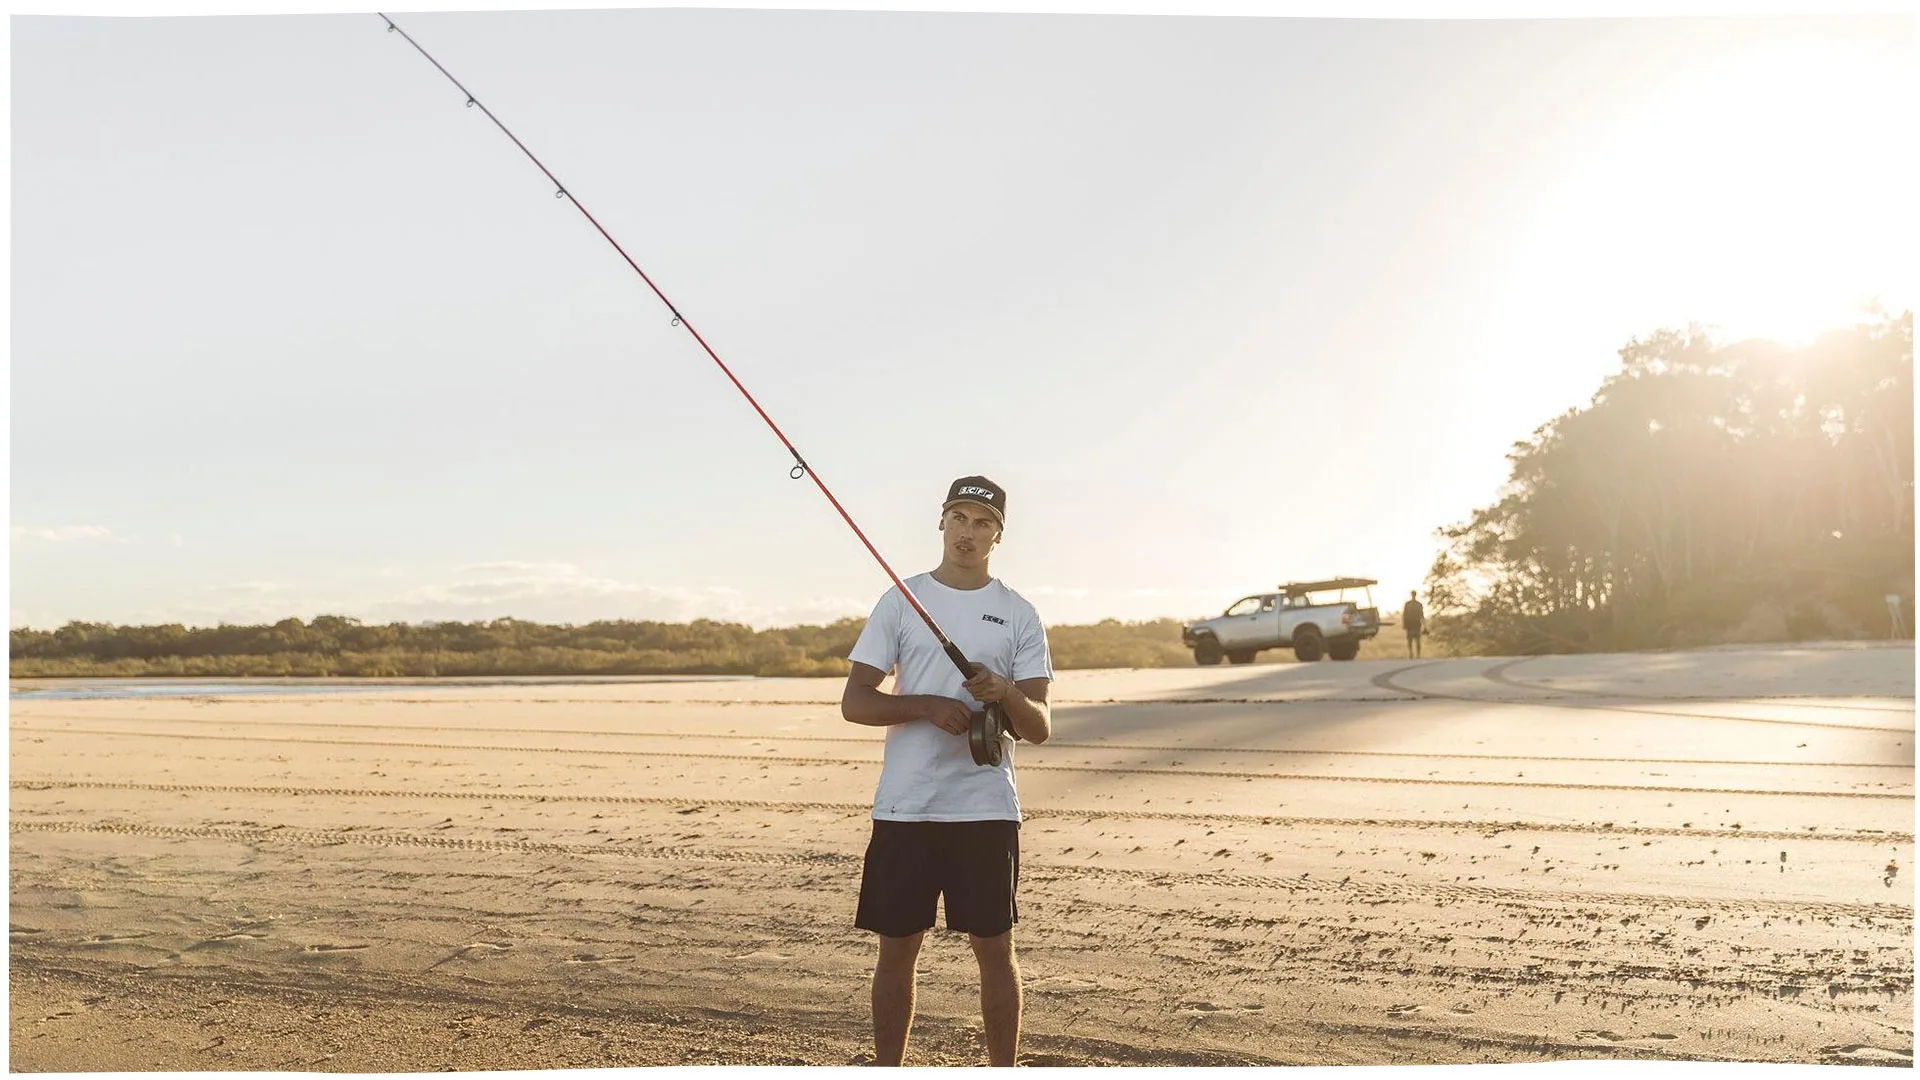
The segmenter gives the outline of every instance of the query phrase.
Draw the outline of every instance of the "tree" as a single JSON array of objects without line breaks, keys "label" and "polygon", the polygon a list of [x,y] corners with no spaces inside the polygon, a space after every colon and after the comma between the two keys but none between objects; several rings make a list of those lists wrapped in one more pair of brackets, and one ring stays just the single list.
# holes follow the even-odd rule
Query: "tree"
[{"label": "tree", "polygon": [[1912,593],[1914,520],[1911,313],[1825,334],[1804,349],[1759,340],[1720,344],[1697,328],[1659,331],[1620,350],[1621,366],[1585,406],[1554,419],[1512,448],[1509,480],[1497,501],[1439,533],[1446,546],[1428,576],[1436,629],[1481,650],[1529,652],[1690,644],[1756,635],[1857,634],[1878,625],[1884,592]]}]

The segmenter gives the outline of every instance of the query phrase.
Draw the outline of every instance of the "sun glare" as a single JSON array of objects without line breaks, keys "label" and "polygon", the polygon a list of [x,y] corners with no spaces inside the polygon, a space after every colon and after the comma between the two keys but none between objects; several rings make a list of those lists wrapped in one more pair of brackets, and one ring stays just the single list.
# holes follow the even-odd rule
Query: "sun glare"
[{"label": "sun glare", "polygon": [[1676,171],[1671,201],[1652,209],[1704,256],[1692,289],[1702,322],[1718,326],[1726,337],[1770,337],[1793,343],[1809,342],[1824,328],[1853,322],[1864,303],[1904,291],[1910,220],[1900,174],[1910,177],[1911,153],[1902,132],[1878,121],[1896,90],[1895,72],[1865,68],[1815,44],[1772,47],[1700,76],[1657,113],[1650,135],[1661,154],[1690,151],[1699,167]]},{"label": "sun glare", "polygon": [[1538,210],[1528,245],[1533,283],[1524,301],[1560,311],[1577,324],[1603,322],[1618,338],[1664,326],[1707,325],[1722,339],[1762,337],[1803,344],[1828,327],[1852,324],[1874,302],[1895,310],[1913,303],[1911,271],[1913,155],[1903,121],[1912,78],[1893,61],[1808,40],[1775,43],[1677,77],[1648,93],[1607,130],[1595,133],[1589,152]]}]

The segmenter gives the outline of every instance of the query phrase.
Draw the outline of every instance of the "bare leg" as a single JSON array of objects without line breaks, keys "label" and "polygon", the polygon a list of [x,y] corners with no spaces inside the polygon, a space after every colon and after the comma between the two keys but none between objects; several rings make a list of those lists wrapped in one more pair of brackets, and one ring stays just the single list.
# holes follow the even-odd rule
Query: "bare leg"
[{"label": "bare leg", "polygon": [[915,992],[915,966],[923,938],[923,932],[900,938],[880,936],[880,954],[876,965],[872,990],[872,1006],[875,1043],[875,1066],[902,1066],[914,1010]]},{"label": "bare leg", "polygon": [[1012,940],[1012,931],[988,938],[970,936],[980,971],[982,1015],[991,1067],[1009,1067],[1014,1066],[1020,1032],[1023,1003],[1021,980]]}]

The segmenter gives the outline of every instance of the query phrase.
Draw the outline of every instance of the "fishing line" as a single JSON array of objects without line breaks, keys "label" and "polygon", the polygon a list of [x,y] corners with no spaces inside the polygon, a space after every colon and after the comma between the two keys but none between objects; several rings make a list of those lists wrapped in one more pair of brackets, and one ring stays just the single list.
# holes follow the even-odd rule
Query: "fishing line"
[{"label": "fishing line", "polygon": [[[376,13],[386,24],[389,33],[398,33],[464,95],[467,108],[478,108],[554,185],[556,198],[569,201],[628,264],[672,315],[672,325],[684,328],[727,377],[784,446],[795,462],[789,475],[795,480],[808,476],[859,539],[928,628],[964,679],[971,679],[975,672],[962,651],[946,636],[935,621],[789,439],[685,315],[596,218],[511,130],[443,65],[384,13]],[[999,731],[1013,732],[1002,711],[996,704],[987,708],[984,724],[980,713],[976,713],[970,742],[973,755],[977,763],[998,765],[1001,756]]]}]

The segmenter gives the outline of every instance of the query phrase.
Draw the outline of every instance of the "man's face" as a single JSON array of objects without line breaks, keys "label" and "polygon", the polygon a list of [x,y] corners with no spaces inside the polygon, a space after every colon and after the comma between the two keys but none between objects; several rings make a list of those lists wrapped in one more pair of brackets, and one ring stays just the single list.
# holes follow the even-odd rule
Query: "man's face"
[{"label": "man's face", "polygon": [[991,511],[981,504],[962,501],[944,511],[939,527],[944,535],[944,549],[947,561],[957,566],[972,567],[984,564],[1001,538],[1001,526]]}]

